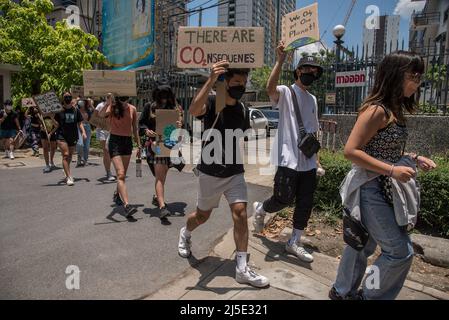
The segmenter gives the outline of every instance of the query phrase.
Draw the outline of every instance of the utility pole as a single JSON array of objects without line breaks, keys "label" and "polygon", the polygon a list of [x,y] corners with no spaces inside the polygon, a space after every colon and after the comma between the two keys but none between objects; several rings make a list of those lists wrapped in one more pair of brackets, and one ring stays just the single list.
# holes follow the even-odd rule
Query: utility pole
[{"label": "utility pole", "polygon": [[197,26],[202,27],[202,21],[203,11],[202,7],[200,7],[199,16],[199,25]]}]

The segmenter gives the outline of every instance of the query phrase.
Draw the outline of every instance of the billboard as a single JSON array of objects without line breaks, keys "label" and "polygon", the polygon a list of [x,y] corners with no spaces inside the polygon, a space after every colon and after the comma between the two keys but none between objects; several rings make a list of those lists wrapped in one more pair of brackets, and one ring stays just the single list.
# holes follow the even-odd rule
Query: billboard
[{"label": "billboard", "polygon": [[155,0],[109,0],[103,2],[102,18],[103,20],[102,32],[103,36],[103,52],[107,59],[107,64],[116,70],[130,70],[154,64],[154,22]]}]

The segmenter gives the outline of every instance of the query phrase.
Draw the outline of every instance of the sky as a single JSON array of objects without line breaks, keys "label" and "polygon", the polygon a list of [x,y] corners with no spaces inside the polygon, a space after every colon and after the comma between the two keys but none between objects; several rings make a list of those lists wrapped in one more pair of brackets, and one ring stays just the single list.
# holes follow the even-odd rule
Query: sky
[{"label": "sky", "polygon": [[[358,44],[361,45],[363,34],[363,26],[365,21],[369,14],[365,14],[367,6],[374,5],[378,7],[381,15],[387,14],[388,15],[397,14],[401,15],[400,32],[399,39],[404,39],[406,47],[408,47],[410,16],[414,9],[418,11],[422,9],[425,1],[410,2],[412,0],[358,0],[355,6],[350,19],[346,27],[347,31],[344,37],[345,45],[349,48]],[[297,0],[297,8],[302,8],[318,1],[319,8],[320,32],[325,45],[332,47],[334,39],[332,32],[333,27],[338,24],[342,24],[351,4],[351,0]],[[203,12],[203,26],[216,26],[218,11],[216,7]],[[207,3],[204,7],[217,4],[217,0],[195,0],[188,4],[189,9],[201,6],[202,4]],[[198,26],[198,13],[189,19],[190,26]]]}]

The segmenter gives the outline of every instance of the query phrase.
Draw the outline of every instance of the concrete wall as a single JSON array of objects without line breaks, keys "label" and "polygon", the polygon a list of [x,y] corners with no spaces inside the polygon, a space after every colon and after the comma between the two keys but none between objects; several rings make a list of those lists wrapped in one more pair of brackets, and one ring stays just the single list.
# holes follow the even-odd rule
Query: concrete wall
[{"label": "concrete wall", "polygon": [[[406,149],[409,152],[416,152],[424,155],[428,155],[446,153],[449,151],[449,117],[431,116],[411,116],[407,118],[407,124],[409,131],[409,137]],[[337,148],[343,148],[351,132],[356,120],[356,115],[323,115],[321,119],[324,120],[332,120],[337,122],[337,135],[336,140]]]}]

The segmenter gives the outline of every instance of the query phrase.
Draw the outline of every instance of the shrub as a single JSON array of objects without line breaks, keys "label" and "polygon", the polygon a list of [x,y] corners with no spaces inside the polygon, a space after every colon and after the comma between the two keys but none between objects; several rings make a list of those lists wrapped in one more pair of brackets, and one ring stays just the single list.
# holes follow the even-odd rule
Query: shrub
[{"label": "shrub", "polygon": [[[439,168],[429,173],[419,172],[418,178],[421,188],[421,210],[418,219],[418,229],[422,227],[426,228],[430,227],[433,232],[445,237],[449,237],[449,156],[436,157],[434,159]],[[344,178],[351,168],[351,163],[345,159],[341,152],[334,153],[323,151],[320,155],[321,162],[326,171],[326,176],[319,178],[318,188],[315,197],[316,209],[325,212],[327,215],[332,214],[341,217],[341,199],[339,193],[340,185]]]}]

